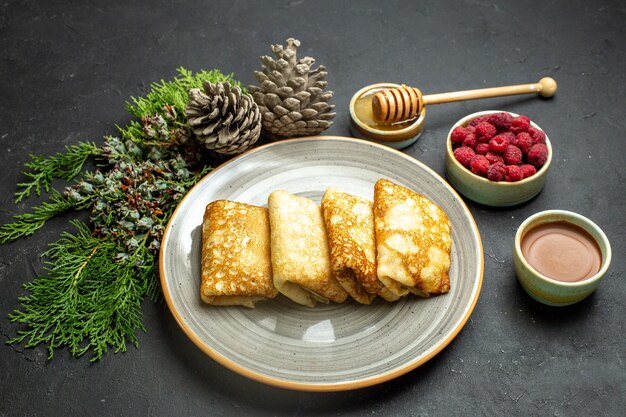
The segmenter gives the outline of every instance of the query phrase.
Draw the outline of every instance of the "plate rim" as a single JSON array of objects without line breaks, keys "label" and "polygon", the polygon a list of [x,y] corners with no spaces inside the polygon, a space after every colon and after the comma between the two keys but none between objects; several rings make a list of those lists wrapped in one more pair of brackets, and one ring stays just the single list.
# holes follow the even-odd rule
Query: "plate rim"
[{"label": "plate rim", "polygon": [[[162,292],[168,307],[178,325],[189,339],[204,353],[221,365],[232,371],[250,379],[272,386],[299,391],[320,392],[327,392],[344,391],[363,388],[379,384],[394,379],[411,371],[427,362],[439,353],[455,339],[470,317],[476,305],[481,292],[484,275],[484,254],[481,236],[475,220],[464,200],[443,177],[422,162],[411,156],[387,146],[366,140],[342,136],[330,135],[311,136],[281,140],[264,144],[249,150],[219,165],[204,176],[193,186],[187,192],[177,205],[165,227],[159,254],[159,275]],[[175,307],[165,276],[164,253],[165,244],[177,213],[184,202],[200,184],[215,173],[249,154],[271,147],[281,146],[286,143],[303,142],[313,140],[338,140],[366,144],[397,155],[415,164],[428,171],[442,182],[453,194],[469,215],[471,222],[471,227],[476,234],[479,248],[479,275],[476,291],[465,314],[447,337],[437,345],[432,347],[427,355],[413,360],[398,368],[365,378],[339,382],[309,383],[292,381],[270,376],[253,371],[222,355],[207,344],[189,327],[181,315]]]}]

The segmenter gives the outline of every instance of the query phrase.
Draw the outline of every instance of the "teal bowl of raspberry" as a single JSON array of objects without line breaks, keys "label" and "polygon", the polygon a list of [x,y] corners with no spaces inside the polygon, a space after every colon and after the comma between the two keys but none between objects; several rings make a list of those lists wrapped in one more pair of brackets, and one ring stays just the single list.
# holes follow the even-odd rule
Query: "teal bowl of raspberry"
[{"label": "teal bowl of raspberry", "polygon": [[553,150],[549,139],[543,130],[526,116],[504,111],[489,110],[471,114],[461,119],[453,125],[448,134],[446,144],[445,169],[448,182],[461,194],[467,198],[481,204],[496,207],[506,207],[521,204],[535,197],[544,187],[552,160]]}]

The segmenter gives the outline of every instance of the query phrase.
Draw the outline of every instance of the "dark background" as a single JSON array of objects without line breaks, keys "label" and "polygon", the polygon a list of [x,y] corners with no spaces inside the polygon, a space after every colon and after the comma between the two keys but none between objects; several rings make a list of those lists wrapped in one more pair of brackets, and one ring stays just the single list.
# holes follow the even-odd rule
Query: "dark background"
[{"label": "dark background", "polygon": [[[0,416],[105,415],[342,415],[396,415],[401,416],[470,415],[618,416],[626,409],[625,275],[625,248],[626,64],[626,11],[623,1],[454,2],[450,1],[337,2],[331,1],[254,2],[158,1],[57,2],[8,0],[0,3],[0,224],[41,201],[35,198],[14,206],[12,197],[29,153],[49,155],[81,140],[97,141],[130,119],[123,106],[130,96],[144,95],[150,82],[173,77],[179,65],[193,70],[217,68],[232,73],[246,85],[254,83],[253,71],[260,68],[259,55],[271,54],[270,45],[294,37],[302,41],[299,56],[309,55],[327,67],[337,113],[334,125],[325,133],[349,136],[348,102],[354,92],[367,84],[384,81],[413,84],[427,93],[532,82],[551,75],[560,85],[555,98],[513,97],[433,106],[429,108],[424,135],[407,152],[443,175],[444,139],[451,125],[465,114],[486,109],[499,109],[526,114],[546,130],[556,151],[546,188],[532,201],[510,209],[493,209],[467,202],[480,228],[484,247],[485,271],[481,297],[467,325],[447,348],[425,365],[393,381],[357,391],[321,394],[294,392],[261,385],[229,371],[207,357],[183,335],[165,304],[143,303],[148,332],[139,334],[140,348],[116,355],[110,352],[98,363],[90,364],[87,357],[75,359],[62,349],[48,362],[46,348],[0,345]],[[607,233],[613,249],[613,262],[601,287],[587,299],[571,307],[551,308],[531,300],[516,281],[511,258],[515,229],[528,216],[544,209],[571,209],[594,220]],[[0,246],[0,343],[9,339],[21,328],[5,319],[25,293],[21,285],[33,279],[42,266],[39,254],[67,228],[69,215],[53,220],[33,237]]]}]

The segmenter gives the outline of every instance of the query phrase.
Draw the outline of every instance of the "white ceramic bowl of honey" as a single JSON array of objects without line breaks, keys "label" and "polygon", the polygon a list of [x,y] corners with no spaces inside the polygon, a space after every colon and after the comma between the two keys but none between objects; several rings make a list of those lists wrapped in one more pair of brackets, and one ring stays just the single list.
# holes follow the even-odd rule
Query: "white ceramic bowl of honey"
[{"label": "white ceramic bowl of honey", "polygon": [[606,274],[611,261],[611,248],[605,233],[593,222],[580,214],[563,210],[550,210],[537,213],[531,216],[520,225],[515,236],[514,261],[517,278],[527,293],[536,300],[551,306],[563,306],[573,304],[585,298],[595,290]]},{"label": "white ceramic bowl of honey", "polygon": [[370,140],[397,149],[405,148],[416,142],[422,133],[426,110],[424,105],[418,117],[404,121],[395,123],[386,123],[377,121],[373,116],[372,103],[373,96],[379,91],[392,88],[400,88],[401,84],[387,83],[378,83],[366,86],[355,93],[352,98],[349,105],[351,121],[350,129],[353,135],[358,138]]}]

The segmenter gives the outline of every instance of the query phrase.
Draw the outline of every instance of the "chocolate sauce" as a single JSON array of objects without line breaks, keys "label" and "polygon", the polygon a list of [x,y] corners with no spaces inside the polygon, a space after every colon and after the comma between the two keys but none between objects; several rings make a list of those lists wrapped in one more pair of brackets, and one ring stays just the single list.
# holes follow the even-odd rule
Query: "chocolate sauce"
[{"label": "chocolate sauce", "polygon": [[583,280],[591,277],[599,271],[602,261],[602,256],[599,246],[591,235],[580,227],[563,221],[558,221],[534,227],[525,234],[521,241],[521,248],[523,256],[532,267],[540,273],[555,280],[566,282],[573,282]]}]

